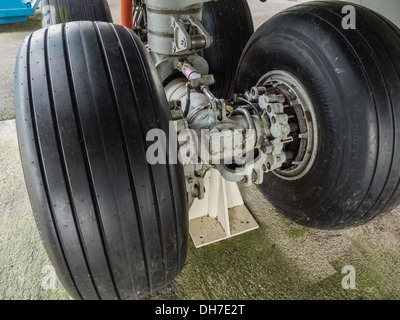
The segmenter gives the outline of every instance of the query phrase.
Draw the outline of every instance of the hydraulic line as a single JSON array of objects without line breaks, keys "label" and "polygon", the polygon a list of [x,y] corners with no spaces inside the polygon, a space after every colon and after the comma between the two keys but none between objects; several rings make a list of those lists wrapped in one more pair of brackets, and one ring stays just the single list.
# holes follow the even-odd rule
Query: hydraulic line
[{"label": "hydraulic line", "polygon": [[133,7],[132,0],[121,0],[121,24],[126,27],[132,30],[133,30]]}]

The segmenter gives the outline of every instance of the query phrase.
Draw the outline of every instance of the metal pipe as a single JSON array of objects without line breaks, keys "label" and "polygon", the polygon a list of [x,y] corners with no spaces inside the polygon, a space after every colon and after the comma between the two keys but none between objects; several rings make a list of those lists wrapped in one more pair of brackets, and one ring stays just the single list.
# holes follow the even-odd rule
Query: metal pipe
[{"label": "metal pipe", "polygon": [[[202,77],[202,74],[197,71],[191,64],[185,62],[180,65],[180,70],[183,74],[188,80],[197,79]],[[208,86],[205,85],[201,87],[201,92],[211,101],[215,99],[217,99],[216,98],[210,90]]]},{"label": "metal pipe", "polygon": [[250,113],[247,109],[241,107],[237,107],[232,113],[232,115],[233,115],[238,112],[243,114],[245,117],[247,121],[249,128],[247,129],[251,130],[255,129],[255,125],[252,117]]},{"label": "metal pipe", "polygon": [[190,63],[184,62],[178,65],[179,70],[180,70],[185,77],[189,80],[200,78],[201,78],[202,74],[195,69]]},{"label": "metal pipe", "polygon": [[260,120],[261,118],[261,116],[258,110],[254,104],[247,100],[241,97],[240,98],[239,96],[238,101],[242,101],[248,104],[254,109],[256,113]]},{"label": "metal pipe", "polygon": [[202,86],[202,91],[205,96],[211,101],[215,99],[215,97],[211,91],[210,92],[209,87],[205,86],[203,88]]},{"label": "metal pipe", "polygon": [[191,104],[191,97],[190,99],[191,94],[191,90],[192,90],[190,83],[187,83],[186,86],[186,104],[184,112],[184,117],[187,118],[187,116],[188,116]]}]

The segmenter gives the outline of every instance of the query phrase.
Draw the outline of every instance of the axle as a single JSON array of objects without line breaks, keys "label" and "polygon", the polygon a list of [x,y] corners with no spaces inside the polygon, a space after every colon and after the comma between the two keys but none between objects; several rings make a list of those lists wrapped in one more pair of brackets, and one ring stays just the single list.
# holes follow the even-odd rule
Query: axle
[{"label": "axle", "polygon": [[168,84],[165,89],[168,100],[173,101],[178,101],[187,122],[187,128],[193,130],[196,140],[191,142],[197,146],[196,155],[199,160],[192,163],[196,168],[200,165],[207,167],[211,166],[217,168],[225,179],[236,182],[245,179],[248,184],[254,183],[261,184],[265,173],[279,168],[293,156],[291,152],[284,152],[284,146],[294,140],[290,135],[297,127],[289,124],[289,117],[285,112],[286,97],[282,94],[269,94],[267,87],[252,88],[251,93],[247,93],[243,96],[238,95],[230,102],[216,98],[211,92],[208,86],[213,84],[213,77],[200,74],[194,67],[187,63],[181,63],[179,69],[185,77],[175,79]]}]

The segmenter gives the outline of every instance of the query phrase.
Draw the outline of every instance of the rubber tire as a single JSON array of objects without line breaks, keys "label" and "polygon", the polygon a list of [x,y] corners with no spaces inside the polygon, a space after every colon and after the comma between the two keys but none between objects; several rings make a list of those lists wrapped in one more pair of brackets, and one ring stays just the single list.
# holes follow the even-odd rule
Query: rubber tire
[{"label": "rubber tire", "polygon": [[145,47],[133,32],[121,26],[100,22],[72,22],[38,30],[24,40],[17,59],[15,85],[15,108],[18,137],[27,190],[43,241],[60,280],[72,297],[76,299],[139,299],[155,292],[175,279],[184,265],[188,241],[188,213],[183,168],[180,164],[164,164],[148,165],[145,152],[151,143],[146,141],[147,131],[160,128],[168,135],[170,112],[163,88]]},{"label": "rubber tire", "polygon": [[210,69],[210,74],[215,74],[216,83],[211,89],[216,97],[226,99],[230,98],[233,92],[235,75],[240,58],[243,50],[254,31],[253,21],[250,9],[247,0],[221,0],[216,2],[214,1],[204,3],[203,9],[202,20],[204,27],[214,39],[210,48],[203,50],[200,54],[208,62]]},{"label": "rubber tire", "polygon": [[400,196],[400,59],[400,31],[395,25],[369,9],[356,5],[356,30],[344,30],[341,24],[343,17],[341,11],[346,2],[307,2],[293,7],[271,18],[253,35],[243,53],[237,75],[236,92],[243,92],[253,86],[266,73],[273,70],[283,70],[297,77],[307,90],[315,107],[319,131],[318,151],[313,168],[304,177],[294,181],[284,180],[269,172],[260,188],[267,198],[278,210],[294,221],[308,227],[327,229],[341,229],[364,224],[392,210],[399,204]]},{"label": "rubber tire", "polygon": [[[107,0],[42,0],[41,8],[42,10],[42,26],[46,27],[60,23],[64,23],[74,21],[103,21],[112,23],[113,21],[110,8]],[[51,11],[50,7],[54,8],[54,15],[51,15]]]}]

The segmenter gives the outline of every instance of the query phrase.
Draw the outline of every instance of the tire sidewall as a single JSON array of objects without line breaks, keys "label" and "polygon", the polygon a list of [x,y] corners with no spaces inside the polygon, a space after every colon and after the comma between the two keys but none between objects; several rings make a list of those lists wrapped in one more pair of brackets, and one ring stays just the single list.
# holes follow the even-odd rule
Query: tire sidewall
[{"label": "tire sidewall", "polygon": [[[260,78],[268,72],[278,70],[287,72],[299,80],[308,94],[315,110],[318,135],[318,149],[313,166],[309,172],[298,180],[291,181],[283,179],[273,173],[268,173],[265,177],[265,182],[260,187],[267,198],[278,210],[298,223],[315,228],[330,228],[343,222],[346,218],[347,213],[356,210],[364,197],[362,193],[352,190],[363,190],[370,179],[374,161],[369,161],[369,156],[375,152],[376,147],[367,139],[361,139],[360,137],[374,136],[375,129],[373,125],[368,125],[374,118],[374,105],[368,97],[368,89],[361,72],[354,65],[355,57],[351,50],[344,50],[341,43],[331,44],[329,50],[324,52],[319,49],[324,46],[320,42],[332,37],[332,30],[321,24],[314,33],[304,38],[304,29],[313,30],[311,25],[316,21],[301,19],[297,20],[293,15],[287,22],[288,29],[281,28],[286,16],[282,16],[278,25],[273,18],[257,31],[245,49],[237,75],[236,92],[243,92],[255,85]],[[354,97],[360,100],[356,106],[365,107],[353,109],[347,107],[355,105]],[[347,91],[350,86],[355,94],[349,95]],[[347,70],[345,75],[340,75],[339,70]],[[301,33],[289,26],[297,26]],[[341,61],[340,69],[335,62]]]}]

